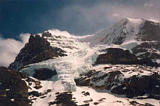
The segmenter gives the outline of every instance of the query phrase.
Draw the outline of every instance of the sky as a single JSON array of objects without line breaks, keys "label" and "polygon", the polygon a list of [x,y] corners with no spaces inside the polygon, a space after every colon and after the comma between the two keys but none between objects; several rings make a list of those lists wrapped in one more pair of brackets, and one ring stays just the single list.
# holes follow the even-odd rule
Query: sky
[{"label": "sky", "polygon": [[40,33],[44,32],[46,30],[53,29],[57,29],[68,32],[75,35],[80,35],[93,34],[98,31],[103,29],[107,29],[113,25],[113,24],[121,19],[126,17],[151,19],[160,20],[160,0],[0,0],[0,65],[4,65],[7,66],[10,62],[14,60],[15,57],[28,39],[29,34],[33,34]]},{"label": "sky", "polygon": [[148,18],[152,18],[159,19],[160,11],[159,13],[160,5],[160,0],[0,0],[0,33],[2,37],[7,38],[18,38],[20,33],[37,33],[42,32],[49,29],[56,29],[65,30],[73,34],[79,35],[90,34],[94,33],[99,30],[105,28],[107,28],[113,24],[119,19],[123,17],[127,17]]}]

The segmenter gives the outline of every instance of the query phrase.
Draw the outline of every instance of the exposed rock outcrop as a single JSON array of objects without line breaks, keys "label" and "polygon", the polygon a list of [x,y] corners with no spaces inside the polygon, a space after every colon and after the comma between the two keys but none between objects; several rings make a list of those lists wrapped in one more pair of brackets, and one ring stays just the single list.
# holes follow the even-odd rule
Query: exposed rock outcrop
[{"label": "exposed rock outcrop", "polygon": [[21,75],[17,72],[15,72],[4,67],[0,67],[0,106],[30,106],[29,103],[30,101],[28,99],[28,88],[25,82],[25,81],[22,80]]},{"label": "exposed rock outcrop", "polygon": [[109,48],[103,51],[107,52],[104,54],[100,54],[97,59],[95,63],[96,64],[132,64],[137,62],[137,59],[135,55],[130,53],[128,50],[124,50],[119,48]]},{"label": "exposed rock outcrop", "polygon": [[72,99],[72,94],[67,92],[63,92],[65,93],[61,93],[56,96],[56,100],[54,101],[49,103],[49,106],[56,104],[58,105],[65,106],[78,106]]},{"label": "exposed rock outcrop", "polygon": [[141,40],[148,41],[160,41],[160,23],[156,23],[151,21],[146,20],[141,28],[140,32],[139,33],[139,37]]},{"label": "exposed rock outcrop", "polygon": [[[98,71],[94,70],[84,74],[80,75],[80,78],[75,79],[76,84],[79,86],[90,86],[94,88],[94,89],[107,90],[111,91],[113,93],[121,95],[126,95],[126,96],[131,98],[145,95],[149,95],[146,97],[151,98],[160,99],[160,74],[159,76],[158,72],[154,72],[154,70],[151,70],[141,66],[127,66],[121,67],[123,66],[117,66],[111,65],[111,67],[104,67],[104,70]],[[149,73],[150,74],[145,74],[145,73]]]},{"label": "exposed rock outcrop", "polygon": [[66,56],[65,51],[62,50],[62,49],[55,47],[55,48],[50,46],[50,43],[44,38],[39,35],[31,35],[29,41],[25,46],[26,47],[22,48],[20,52],[17,56],[15,60],[12,64],[10,64],[9,68],[10,68],[17,71],[24,66],[30,64],[39,62],[50,59],[60,56]]},{"label": "exposed rock outcrop", "polygon": [[145,65],[149,66],[158,67],[159,65],[158,63],[154,62],[153,62],[151,58],[146,56],[146,57],[140,59],[135,55],[131,53],[130,52],[129,50],[125,50],[118,48],[109,48],[105,50],[102,51],[106,52],[104,54],[100,54],[97,59],[95,63],[95,65],[102,64],[131,64],[135,65],[133,64]]},{"label": "exposed rock outcrop", "polygon": [[159,50],[160,52],[160,45],[159,47],[160,43],[159,41],[152,41],[150,42],[144,42],[140,44],[133,48],[132,49],[133,55],[134,53],[137,57],[138,58],[143,59],[147,58],[151,60],[156,61],[158,59],[160,59],[160,55]]}]

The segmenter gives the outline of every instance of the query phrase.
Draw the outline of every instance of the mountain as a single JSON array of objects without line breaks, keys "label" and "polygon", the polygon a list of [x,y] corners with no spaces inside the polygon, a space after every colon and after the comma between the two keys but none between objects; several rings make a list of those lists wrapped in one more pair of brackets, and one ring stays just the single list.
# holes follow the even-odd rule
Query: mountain
[{"label": "mountain", "polygon": [[[141,19],[125,18],[124,18],[112,26],[111,28],[107,29],[103,29],[103,30],[98,32],[94,35],[85,37],[84,41],[88,41],[94,44],[118,44],[118,45],[129,40],[147,41],[151,41],[153,40],[158,41],[160,40],[159,35],[160,29],[160,25],[157,21]],[[152,36],[153,35],[155,36]]]},{"label": "mountain", "polygon": [[[10,64],[7,70],[8,75],[17,75],[19,81],[17,84],[24,82],[24,84],[17,86],[18,87],[24,86],[25,92],[28,96],[24,96],[25,106],[50,106],[54,105],[61,106],[109,106],[113,105],[117,106],[159,106],[160,94],[160,73],[159,75],[160,59],[160,23],[151,20],[126,18],[118,22],[109,29],[105,29],[93,35],[81,36],[74,36],[64,31],[54,30],[49,30],[37,35],[31,35],[29,40],[17,56],[14,62]],[[3,88],[8,89],[3,86],[5,83],[5,77],[0,79],[0,90]],[[11,97],[7,95],[6,97],[8,101],[15,103],[12,98],[18,103],[16,97]],[[0,72],[4,72],[4,68],[0,68]],[[0,97],[5,96],[0,93]],[[21,106],[21,104],[17,104],[16,106]],[[1,77],[4,75],[0,73]],[[7,104],[1,104],[5,106]]]}]

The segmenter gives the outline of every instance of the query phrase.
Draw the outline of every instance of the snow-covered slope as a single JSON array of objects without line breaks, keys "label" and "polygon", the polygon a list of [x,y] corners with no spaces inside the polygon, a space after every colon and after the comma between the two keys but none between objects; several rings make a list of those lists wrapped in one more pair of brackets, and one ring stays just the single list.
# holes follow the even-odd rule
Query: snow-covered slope
[{"label": "snow-covered slope", "polygon": [[126,40],[130,40],[135,38],[136,37],[134,36],[138,34],[141,27],[145,21],[144,19],[136,19],[128,18],[124,18],[114,25],[109,29],[105,29],[96,33],[95,35],[91,35],[84,38],[84,41],[88,41],[92,43],[93,44],[107,44],[105,43],[110,44],[120,44]]},{"label": "snow-covered slope", "polygon": [[[66,106],[78,106],[76,105],[92,106],[96,105],[101,106],[111,105],[116,106],[133,106],[131,105],[140,106],[147,106],[148,103],[152,104],[156,106],[160,105],[158,100],[152,99],[158,97],[159,99],[159,94],[148,99],[138,99],[137,96],[144,96],[150,91],[144,91],[150,88],[153,89],[160,89],[149,83],[147,87],[144,90],[143,94],[139,93],[128,99],[126,93],[122,96],[116,95],[111,93],[112,89],[107,89],[105,85],[107,81],[113,81],[110,86],[113,88],[119,87],[122,88],[117,82],[127,87],[129,93],[129,87],[127,86],[125,81],[132,80],[132,77],[137,76],[135,77],[140,79],[147,80],[142,78],[147,76],[147,78],[152,79],[150,75],[154,73],[153,70],[157,73],[158,78],[156,76],[156,84],[160,84],[158,79],[160,76],[158,68],[159,64],[154,61],[158,61],[158,57],[160,52],[160,47],[159,47],[157,41],[153,41],[153,39],[149,37],[151,33],[148,33],[148,27],[146,27],[146,21],[148,25],[156,26],[152,28],[158,30],[160,24],[152,21],[143,19],[139,19],[125,18],[120,21],[113,26],[109,29],[98,32],[93,35],[81,36],[77,36],[69,34],[68,32],[56,30],[49,30],[43,33],[38,35],[32,36],[32,39],[36,40],[36,43],[33,41],[28,43],[23,49],[20,53],[16,60],[12,64],[10,68],[17,69],[19,71],[25,74],[31,78],[31,83],[28,79],[24,79],[30,88],[29,91],[31,95],[28,97],[33,101],[32,106],[50,106],[60,104]],[[37,79],[43,76],[43,70],[47,71],[46,78],[42,80],[43,79]],[[28,57],[33,58],[29,62],[24,64],[22,60],[29,60]],[[31,51],[33,45],[35,49],[34,56]],[[115,48],[109,53],[107,48]],[[121,77],[115,75],[118,70],[121,76]],[[77,84],[84,80],[84,83],[79,86]],[[97,89],[99,84],[104,87]],[[56,72],[56,75],[50,72],[51,71]],[[110,79],[110,71],[113,75]],[[37,81],[40,87],[34,87],[37,85]],[[35,44],[40,44],[40,46],[34,46]],[[21,65],[20,68],[15,68],[19,65]],[[98,58],[100,63],[96,63]],[[135,82],[135,86],[138,86],[137,82]],[[85,85],[87,87],[81,87],[81,85]],[[41,43],[37,42],[40,38]],[[138,88],[134,88],[130,90],[133,90],[133,91]],[[117,65],[118,62],[123,65]],[[68,101],[63,101],[62,99],[66,99]],[[75,81],[80,78],[79,82]],[[153,54],[155,50],[157,54]],[[90,73],[91,69],[94,73]],[[51,73],[51,77],[47,76]],[[145,36],[148,38],[144,40]],[[31,53],[26,53],[27,51],[31,52]],[[87,78],[85,75],[87,72]],[[37,95],[35,97],[35,91]],[[48,45],[44,47],[43,45]],[[152,45],[153,47],[149,49]],[[119,57],[117,58],[117,53]],[[135,80],[133,78],[133,83]],[[129,57],[127,56],[129,53]],[[65,104],[70,103],[67,105]]]},{"label": "snow-covered slope", "polygon": [[[129,18],[125,18],[114,24],[111,28],[107,29],[102,29],[104,30],[100,31],[93,35],[89,35],[81,38],[83,39],[80,40],[84,41],[89,42],[93,45],[102,44],[116,44],[118,45],[128,41],[132,41],[132,42],[136,40],[140,41],[144,38],[142,37],[152,36],[152,35],[144,33],[143,32],[144,30],[148,30],[147,27],[154,27],[152,26],[157,27],[156,29],[158,30],[160,26],[160,22],[159,24],[157,20],[156,22],[152,20],[139,19]],[[149,28],[151,29],[153,28]],[[155,32],[157,32],[156,30]],[[155,40],[157,40],[156,38]]]}]

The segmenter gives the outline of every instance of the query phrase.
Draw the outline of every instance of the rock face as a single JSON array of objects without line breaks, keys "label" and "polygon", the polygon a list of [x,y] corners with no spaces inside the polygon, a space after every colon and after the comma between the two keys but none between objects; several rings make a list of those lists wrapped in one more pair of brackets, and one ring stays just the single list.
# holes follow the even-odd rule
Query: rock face
[{"label": "rock face", "polygon": [[128,50],[124,50],[119,48],[109,48],[103,51],[107,52],[104,54],[99,55],[95,63],[96,64],[132,64],[137,62],[137,59],[135,55],[130,53]]},{"label": "rock face", "polygon": [[[149,97],[157,99],[160,99],[160,75],[156,73],[153,74],[148,76],[144,76],[146,75],[140,77],[138,76],[133,76],[127,79],[126,78],[125,84],[127,84],[126,86],[127,96],[129,97],[133,97],[141,95],[148,94],[149,96]],[[112,90],[113,94],[115,90],[116,92],[116,88]]]},{"label": "rock face", "polygon": [[102,64],[134,64],[145,65],[150,66],[157,67],[160,65],[157,63],[152,61],[152,58],[148,56],[149,57],[145,56],[144,57],[139,59],[139,57],[129,52],[129,50],[125,50],[118,48],[107,48],[109,49],[103,50],[107,53],[101,54],[99,55],[95,63],[95,65]]},{"label": "rock face", "polygon": [[144,42],[139,45],[135,46],[137,47],[132,48],[133,53],[136,55],[137,55],[138,58],[143,59],[148,58],[152,60],[160,59],[160,54],[159,53],[160,49],[159,44],[160,46],[160,42],[158,41],[154,41],[152,42]]},{"label": "rock face", "polygon": [[0,106],[31,106],[29,105],[28,94],[28,88],[26,84],[22,79],[19,73],[15,72],[4,67],[0,67]]},{"label": "rock face", "polygon": [[51,59],[55,57],[62,56],[66,56],[64,51],[62,49],[58,48],[51,47],[49,42],[44,38],[39,36],[40,35],[31,35],[29,41],[25,46],[20,52],[13,63],[8,67],[14,70],[18,70],[24,66],[30,64],[40,62],[46,60]]},{"label": "rock face", "polygon": [[82,74],[81,74],[79,78],[74,79],[76,83],[76,85],[81,86],[90,86],[90,83],[91,79],[90,78],[94,75],[96,74],[94,70],[90,70],[88,73]]},{"label": "rock face", "polygon": [[140,33],[139,31],[140,35],[140,38],[145,41],[160,41],[160,36],[159,38],[160,34],[160,24],[159,23],[155,23],[151,21],[148,21],[146,20],[141,28]]},{"label": "rock face", "polygon": [[[124,66],[118,66],[112,65],[109,67],[104,67],[104,70],[96,71],[98,70],[92,70],[85,74],[82,74],[79,78],[75,79],[76,84],[79,86],[90,86],[97,90],[109,90],[113,93],[121,95],[125,95],[130,98],[146,95],[147,94],[148,96],[146,97],[151,98],[160,99],[160,75],[156,72],[153,71],[155,70],[151,70],[141,66],[130,66],[132,65]],[[148,74],[144,74],[148,72],[151,72]]]}]

